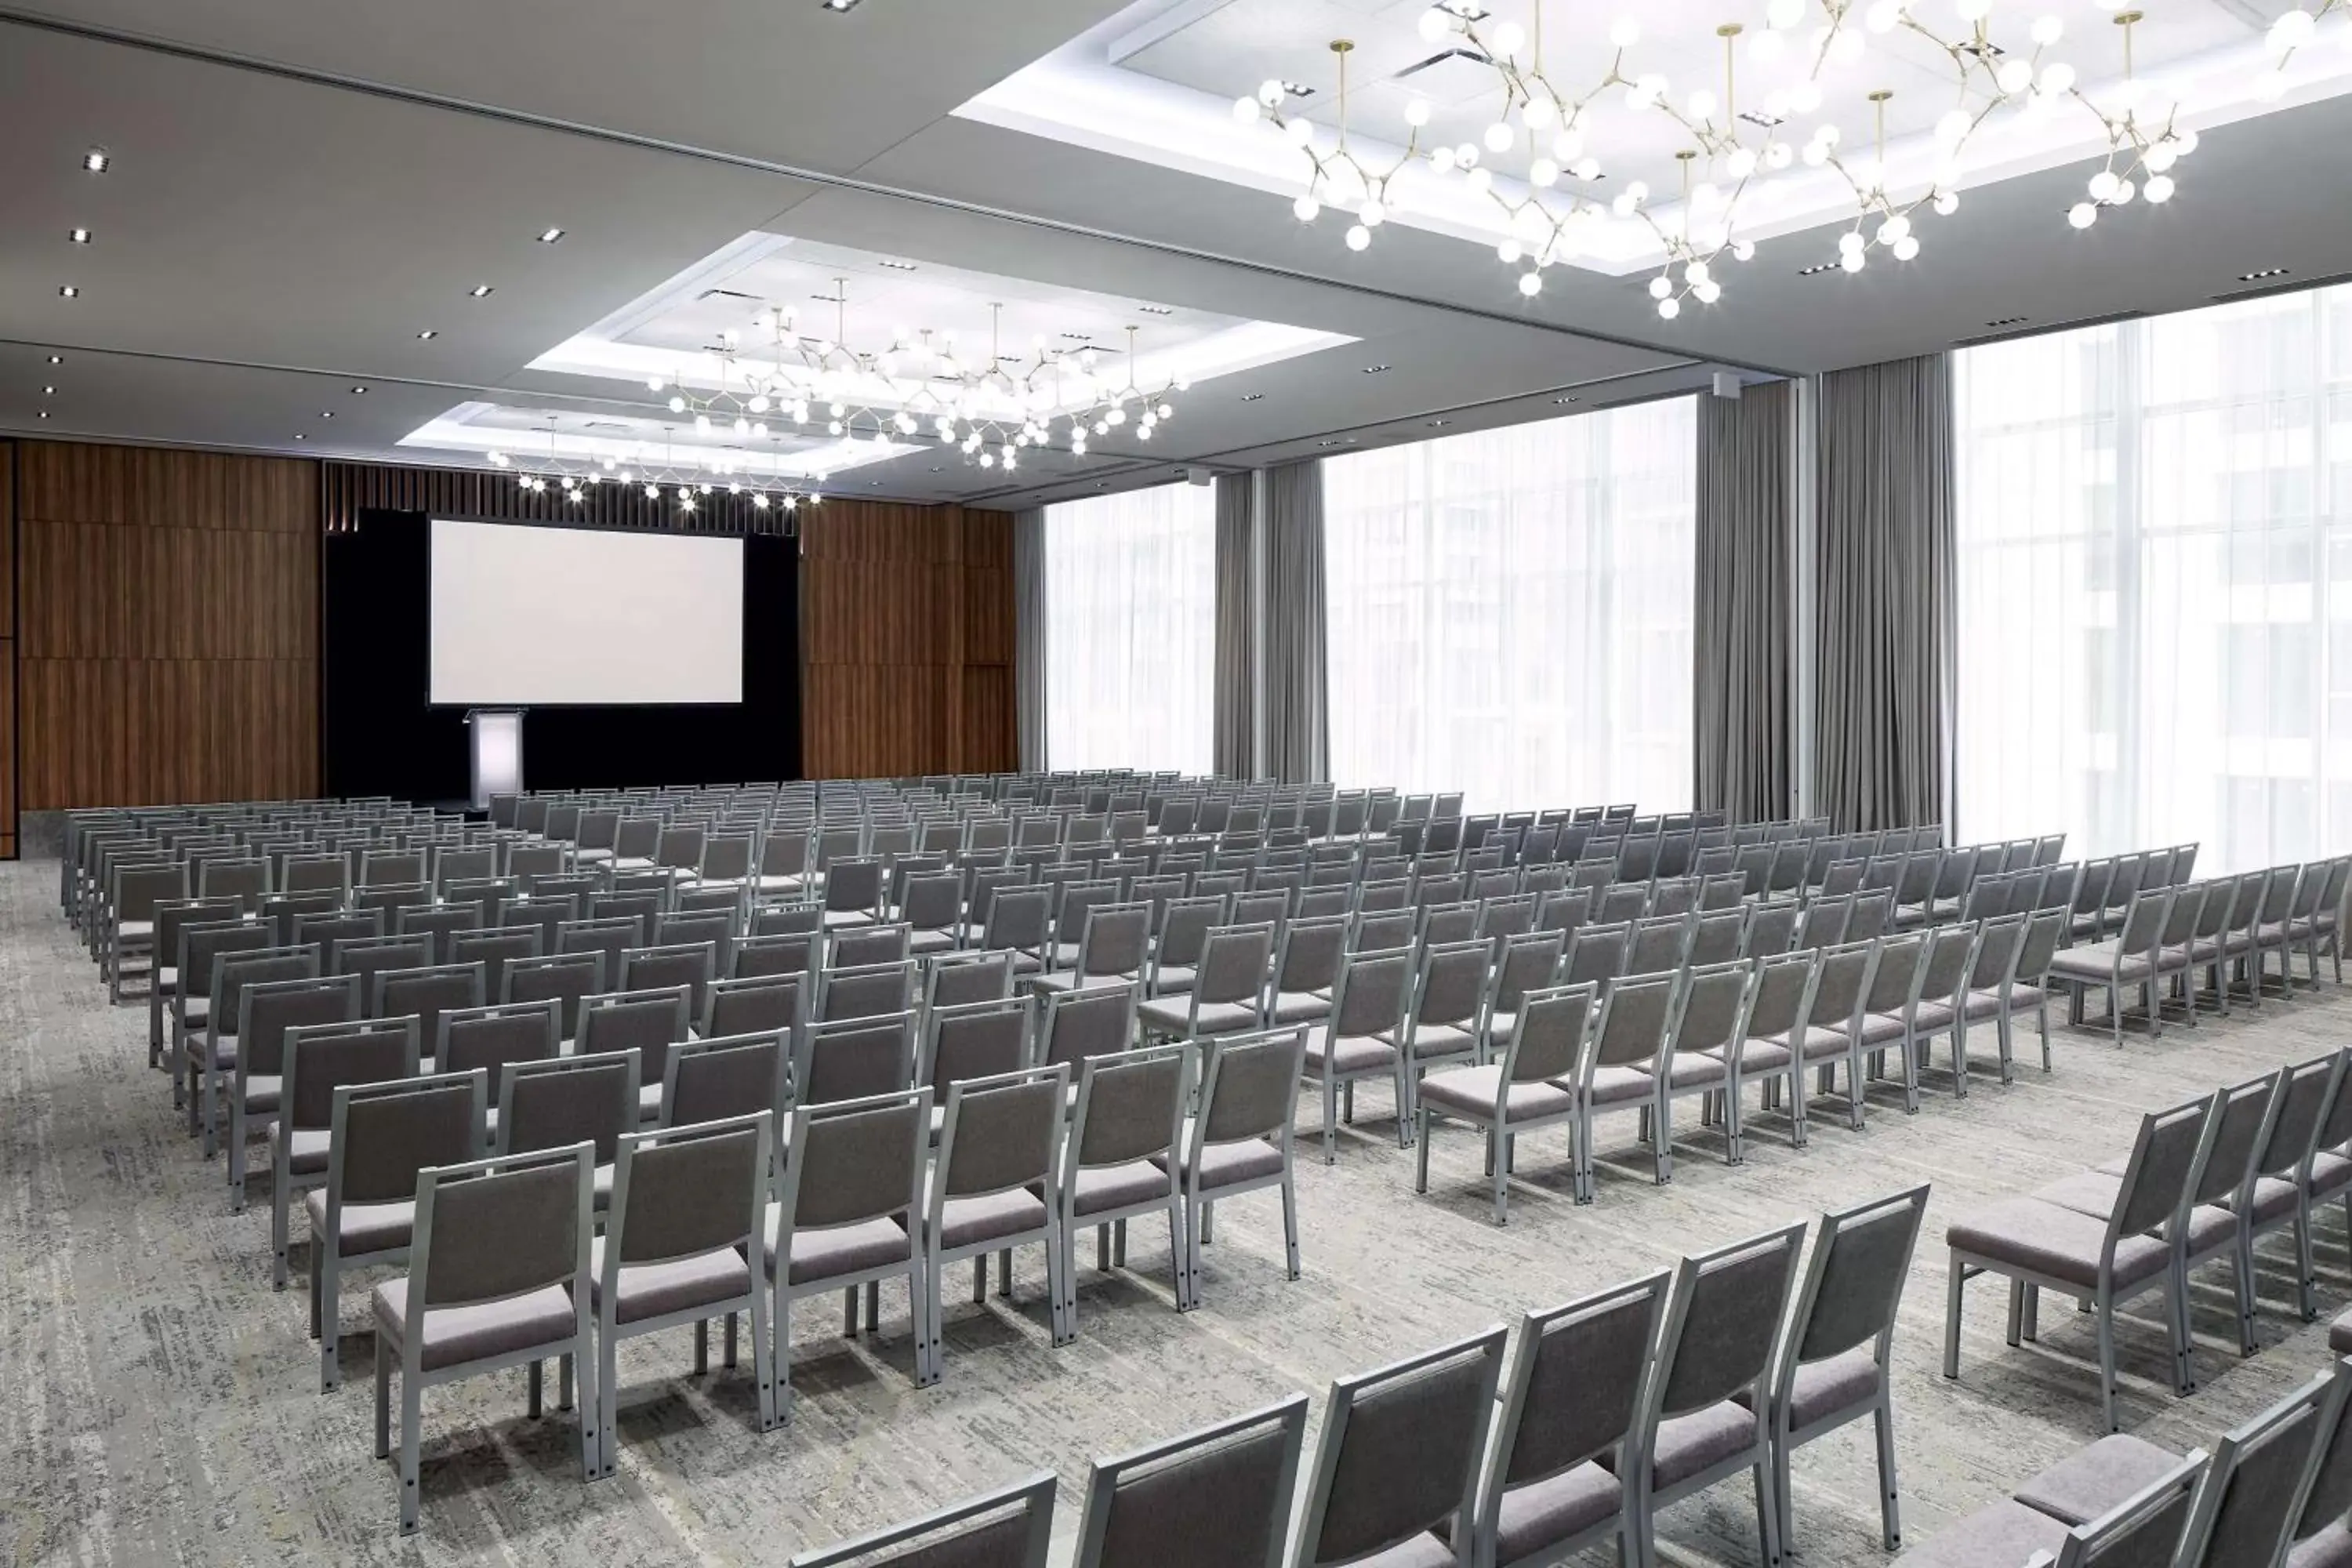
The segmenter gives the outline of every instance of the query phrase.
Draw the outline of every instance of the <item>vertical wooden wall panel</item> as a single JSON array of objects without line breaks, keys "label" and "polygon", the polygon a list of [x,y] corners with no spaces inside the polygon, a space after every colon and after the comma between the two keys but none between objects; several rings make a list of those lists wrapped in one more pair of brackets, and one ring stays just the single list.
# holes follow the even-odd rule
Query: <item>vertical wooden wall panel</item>
[{"label": "vertical wooden wall panel", "polygon": [[18,853],[17,648],[19,622],[16,612],[17,539],[16,497],[16,445],[0,440],[0,858],[15,858]]},{"label": "vertical wooden wall panel", "polygon": [[23,809],[307,795],[318,790],[320,470],[312,461],[79,444],[20,442],[16,489],[16,779]]},{"label": "vertical wooden wall panel", "polygon": [[1002,771],[1015,766],[1016,731],[1011,712],[1013,598],[1010,515],[961,509],[831,500],[802,518],[803,766],[812,776],[887,776],[955,771]]}]

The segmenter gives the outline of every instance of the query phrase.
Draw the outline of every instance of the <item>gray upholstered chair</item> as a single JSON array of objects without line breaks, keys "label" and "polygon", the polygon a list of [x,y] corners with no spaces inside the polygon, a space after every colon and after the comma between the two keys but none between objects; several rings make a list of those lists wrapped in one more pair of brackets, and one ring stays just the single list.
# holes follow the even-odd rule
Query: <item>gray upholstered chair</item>
[{"label": "gray upholstered chair", "polygon": [[294,1194],[323,1185],[328,1176],[335,1089],[346,1085],[378,1083],[415,1078],[419,1058],[419,1040],[414,1017],[294,1026],[285,1031],[279,1115],[269,1130],[272,1189],[273,1288],[281,1290],[287,1287],[291,1209]]},{"label": "gray upholstered chair", "polygon": [[746,1117],[765,1109],[781,1115],[788,1101],[791,1033],[785,1029],[766,1029],[725,1036],[714,1035],[672,1045],[665,1055],[659,1121],[661,1126],[675,1127]]},{"label": "gray upholstered chair", "polygon": [[1156,1160],[1175,1173],[1181,1192],[1187,1258],[1183,1278],[1193,1307],[1202,1300],[1202,1249],[1212,1240],[1213,1205],[1267,1187],[1279,1190],[1286,1254],[1286,1278],[1295,1280],[1300,1276],[1299,1234],[1293,1174],[1295,1105],[1308,1029],[1307,1025],[1255,1034],[1216,1036],[1202,1043],[1201,1084],[1196,1111],[1189,1120],[1179,1149]]},{"label": "gray upholstered chair", "polygon": [[[1764,1088],[1763,1107],[1769,1111],[1785,1102],[1789,1114],[1791,1147],[1803,1147],[1807,1139],[1805,1067],[1788,1041],[1811,1015],[1822,967],[1821,954],[1809,950],[1752,957],[1747,1009],[1738,1040],[1710,1048],[1708,1054],[1728,1064],[1736,1054],[1738,1083],[1760,1082]],[[1746,1110],[1743,1105],[1738,1110],[1744,1136]]]},{"label": "gray upholstered chair", "polygon": [[670,1047],[689,1039],[689,993],[684,985],[591,994],[580,999],[576,1033],[576,1050],[584,1056],[635,1050],[640,1053],[644,1076],[640,1092],[640,1116],[645,1122],[658,1122],[661,1110],[660,1088]]},{"label": "gray upholstered chair", "polygon": [[2320,1436],[2287,1533],[2286,1568],[2342,1568],[2352,1562],[2352,1363],[2338,1360],[2333,1371],[2331,1398],[2324,1407]]},{"label": "gray upholstered chair", "polygon": [[501,1068],[494,1117],[496,1153],[519,1154],[589,1143],[593,1154],[593,1198],[598,1209],[609,1204],[619,1138],[641,1130],[644,1122],[638,1109],[642,1068],[640,1054],[633,1049],[607,1054],[573,1055],[529,1062],[509,1063]]},{"label": "gray upholstered chair", "polygon": [[338,1085],[333,1091],[326,1182],[304,1195],[310,1235],[310,1332],[319,1342],[321,1392],[337,1387],[341,1272],[346,1265],[395,1261],[408,1255],[418,1173],[427,1167],[460,1164],[483,1157],[488,1075],[479,1070],[379,1083]]},{"label": "gray upholstered chair", "polygon": [[1605,993],[1598,1020],[1587,1036],[1574,1074],[1559,1081],[1575,1099],[1575,1200],[1587,1205],[1594,1198],[1592,1119],[1597,1112],[1626,1110],[1639,1111],[1643,1133],[1653,1136],[1654,1178],[1662,1184],[1669,1178],[1663,1137],[1654,1135],[1661,1112],[1665,1078],[1653,1071],[1667,1050],[1682,980],[1678,973],[1633,976],[1617,982]]},{"label": "gray upholstered chair", "polygon": [[1265,1026],[1318,1021],[1328,1017],[1333,1006],[1332,994],[1347,947],[1348,923],[1344,918],[1296,918],[1284,924],[1262,1007],[1262,1021]]},{"label": "gray upholstered chair", "polygon": [[2253,1247],[2263,1236],[2284,1226],[2293,1230],[2295,1247],[2296,1310],[2305,1322],[2316,1318],[2315,1280],[2309,1194],[2305,1178],[2329,1110],[2341,1091],[2340,1079],[2352,1055],[2342,1049],[2280,1068],[2280,1081],[2244,1187],[2221,1200],[2240,1219],[2241,1274],[2255,1279]]},{"label": "gray upholstered chair", "polygon": [[2144,1117],[2110,1212],[2103,1219],[2030,1195],[2004,1201],[1954,1222],[1946,1234],[1949,1254],[1944,1374],[1957,1379],[1964,1290],[1968,1280],[1990,1272],[2010,1280],[2008,1343],[2032,1338],[2039,1291],[2046,1288],[2089,1303],[2094,1317],[2104,1427],[2118,1431],[2115,1374],[2115,1318],[2116,1307],[2145,1293],[2162,1292],[2177,1389],[2189,1376],[2185,1303],[2179,1299],[2174,1246],[2157,1232],[2181,1235],[2223,1097],[2218,1093]]},{"label": "gray upholstered chair", "polygon": [[1623,1561],[1634,1562],[1625,1510],[1623,1442],[1633,1429],[1672,1274],[1663,1269],[1558,1308],[1527,1312],[1522,1320],[1509,1369],[1505,1374],[1474,1506],[1474,1563],[1494,1568],[1540,1568],[1596,1544],[1615,1543]]},{"label": "gray upholstered chair", "polygon": [[1335,1163],[1337,1129],[1343,1112],[1351,1122],[1353,1089],[1358,1080],[1387,1077],[1393,1086],[1399,1146],[1409,1144],[1410,1096],[1403,1077],[1402,1057],[1395,1042],[1412,982],[1414,957],[1409,947],[1380,951],[1356,950],[1345,955],[1334,993],[1331,1016],[1307,1026],[1304,1074],[1322,1087],[1322,1153],[1327,1165]]},{"label": "gray upholstered chair", "polygon": [[1744,1054],[1733,1048],[1744,1041],[1754,978],[1750,965],[1738,958],[1689,969],[1684,973],[1665,1047],[1645,1071],[1660,1079],[1656,1114],[1651,1131],[1664,1182],[1672,1180],[1673,1105],[1676,1099],[1702,1096],[1703,1113],[1719,1121],[1725,1134],[1725,1163],[1734,1165],[1744,1162],[1742,1077]]},{"label": "gray upholstered chair", "polygon": [[1782,1546],[1769,1437],[1769,1380],[1776,1341],[1796,1280],[1805,1226],[1798,1223],[1681,1259],[1620,1468],[1633,1563],[1654,1563],[1654,1514],[1666,1506],[1748,1471],[1754,1483],[1762,1563],[1780,1563]]},{"label": "gray upholstered chair", "polygon": [[2284,1554],[2317,1462],[2323,1458],[2341,1410],[2347,1373],[2340,1363],[2221,1437],[2198,1489],[2175,1561],[2179,1568],[2239,1568],[2242,1564],[2276,1563]]},{"label": "gray upholstered chair", "polygon": [[599,1447],[590,1472],[595,1477],[612,1476],[616,1441],[617,1352],[621,1340],[691,1323],[695,1331],[695,1373],[708,1371],[708,1322],[715,1316],[725,1320],[724,1365],[736,1366],[738,1314],[749,1315],[761,1431],[775,1426],[764,1285],[747,1258],[762,1241],[772,1152],[772,1110],[762,1109],[748,1115],[624,1135],[619,1140],[605,1233],[591,1244],[589,1293],[598,1329]]},{"label": "gray upholstered chair", "polygon": [[[786,1568],[1046,1568],[1056,1479],[1045,1471],[957,1504],[827,1548],[796,1553]],[[1153,1533],[1154,1544],[1164,1544],[1164,1535]]]},{"label": "gray upholstered chair", "polygon": [[230,1213],[243,1213],[247,1201],[248,1142],[256,1127],[275,1128],[283,1101],[287,1032],[298,1026],[350,1022],[360,1016],[357,980],[348,976],[310,977],[251,984],[243,996],[243,1025],[237,1041],[234,1078],[228,1088],[227,1166]]},{"label": "gray upholstered chair", "polygon": [[[2098,988],[2106,994],[2111,1031],[2116,1045],[2121,1043],[2124,1013],[2123,995],[2128,988],[2140,988],[2152,1031],[2160,1026],[2157,991],[2156,955],[2173,897],[2169,888],[2134,892],[2116,938],[2063,949],[2053,956],[2048,973],[2051,983],[2069,988],[2069,1022],[2081,1024],[2084,994]],[[2261,970],[2257,960],[2254,991],[2259,997]]]},{"label": "gray upholstered chair", "polygon": [[1100,901],[1087,907],[1068,967],[1028,976],[1029,986],[1041,992],[1076,988],[1104,981],[1118,981],[1139,985],[1150,967],[1152,913],[1149,905]]},{"label": "gray upholstered chair", "polygon": [[1190,1310],[1181,1152],[1192,1046],[1181,1043],[1086,1058],[1078,1065],[1075,1099],[1056,1179],[1051,1188],[1059,1204],[1062,1296],[1058,1331],[1061,1341],[1075,1337],[1076,1319],[1076,1243],[1077,1230],[1091,1226],[1097,1231],[1097,1267],[1103,1271],[1125,1263],[1128,1220],[1162,1215],[1170,1226],[1172,1294],[1179,1311]]},{"label": "gray upholstered chair", "polygon": [[1338,1379],[1330,1386],[1313,1468],[1298,1514],[1289,1568],[1319,1568],[1386,1560],[1469,1568],[1474,1562],[1474,1510],[1507,1331],[1499,1325],[1366,1373]]},{"label": "gray upholstered chair", "polygon": [[190,1090],[189,1131],[201,1131],[205,1155],[208,1160],[216,1150],[225,1079],[233,1080],[240,1053],[244,997],[251,986],[286,980],[316,978],[320,972],[317,949],[267,947],[221,952],[214,958],[209,1005],[201,1035],[192,1033],[187,1049]]},{"label": "gray upholstered chair", "polygon": [[1891,1347],[1899,1307],[1930,1190],[1925,1185],[1822,1215],[1802,1285],[1776,1352],[1767,1388],[1766,1409],[1783,1551],[1793,1550],[1793,1498],[1790,1459],[1795,1449],[1864,1415],[1873,1419],[1884,1544],[1890,1552],[1902,1548],[1895,1448],[1893,1427]]},{"label": "gray upholstered chair", "polygon": [[2024,1501],[2010,1499],[1990,1504],[1903,1555],[1906,1568],[1981,1568],[1993,1563],[2021,1563],[2026,1568],[2130,1568],[2170,1564],[2179,1550],[2195,1494],[2208,1461],[2201,1449],[2179,1459],[2110,1509],[2085,1522],[2070,1525]]},{"label": "gray upholstered chair", "polygon": [[770,1029],[797,1030],[805,1021],[805,994],[809,988],[806,975],[786,973],[713,980],[706,994],[704,1009],[698,1021],[697,1032],[706,1036],[733,1035]]},{"label": "gray upholstered chair", "polygon": [[1066,1252],[1059,1232],[1059,1195],[1053,1188],[1059,1168],[1069,1077],[1067,1065],[1055,1064],[950,1084],[935,1163],[920,1219],[923,1282],[917,1383],[922,1386],[938,1381],[943,1371],[942,1279],[946,1266],[970,1258],[974,1263],[974,1301],[984,1301],[988,1258],[999,1258],[999,1295],[1010,1296],[1013,1248],[1034,1243],[1045,1248],[1053,1337],[1057,1343],[1067,1340],[1061,1319],[1067,1291],[1063,1274]]},{"label": "gray upholstered chair", "polygon": [[830,1022],[892,1015],[910,1010],[917,997],[918,966],[912,960],[860,966],[853,969],[824,969],[817,972],[809,1018],[814,1022]]},{"label": "gray upholstered chair", "polygon": [[[239,922],[238,904],[232,899],[208,900],[162,900],[156,904],[154,917],[154,952],[148,991],[149,1024],[149,1065],[178,1074],[180,1003],[176,997],[185,929],[192,926],[234,925]],[[165,1018],[172,1019],[172,1062],[165,1062]],[[209,982],[210,963],[205,964],[205,982]]]},{"label": "gray upholstered chair", "polygon": [[1268,1407],[1112,1458],[1095,1459],[1089,1467],[1072,1568],[1282,1568],[1309,1401],[1297,1394]]},{"label": "gray upholstered chair", "polygon": [[414,1239],[408,1275],[375,1288],[375,1453],[390,1458],[389,1382],[395,1366],[401,1378],[400,1516],[402,1533],[414,1533],[418,1522],[420,1406],[423,1388],[520,1364],[529,1366],[530,1413],[539,1414],[541,1362],[559,1357],[567,1395],[573,1364],[579,1367],[583,1472],[593,1475],[601,1438],[590,1412],[598,1405],[593,1375],[590,1150],[580,1146],[530,1155],[496,1157],[418,1173],[414,1193]]},{"label": "gray upholstered chair", "polygon": [[[486,1002],[484,970],[479,963],[434,965],[379,971],[368,976],[363,993],[368,1016],[377,1017],[413,1016],[418,1019],[420,1040],[429,1044],[438,1041],[440,1017],[446,1010],[477,1008]],[[429,1058],[425,1070],[436,1070]]]},{"label": "gray upholstered chair", "polygon": [[1206,932],[1192,984],[1181,994],[1149,997],[1137,1006],[1136,1023],[1142,1038],[1193,1039],[1253,1030],[1259,1026],[1262,994],[1273,955],[1275,934],[1271,923],[1219,927]]},{"label": "gray upholstered chair", "polygon": [[911,1011],[808,1025],[793,1043],[790,1089],[796,1106],[821,1105],[906,1090],[912,1083],[916,1042],[915,1017]]},{"label": "gray upholstered chair", "polygon": [[856,1287],[868,1286],[868,1327],[878,1315],[878,1284],[903,1277],[908,1283],[917,1376],[928,1368],[922,1248],[918,1242],[929,1144],[930,1091],[908,1089],[814,1105],[804,1095],[793,1111],[779,1197],[768,1206],[761,1261],[771,1298],[772,1409],[780,1424],[791,1415],[789,1359],[793,1300],[841,1289],[846,1298],[846,1333],[856,1329]]},{"label": "gray upholstered chair", "polygon": [[1481,1128],[1486,1136],[1486,1169],[1490,1184],[1495,1223],[1507,1221],[1508,1177],[1513,1169],[1517,1137],[1523,1132],[1577,1122],[1576,1096],[1555,1081],[1572,1078],[1597,1005],[1597,988],[1589,984],[1525,994],[1515,1027],[1498,1063],[1458,1067],[1435,1073],[1422,1080],[1417,1103],[1416,1193],[1427,1192],[1429,1143],[1433,1123],[1442,1118]]}]

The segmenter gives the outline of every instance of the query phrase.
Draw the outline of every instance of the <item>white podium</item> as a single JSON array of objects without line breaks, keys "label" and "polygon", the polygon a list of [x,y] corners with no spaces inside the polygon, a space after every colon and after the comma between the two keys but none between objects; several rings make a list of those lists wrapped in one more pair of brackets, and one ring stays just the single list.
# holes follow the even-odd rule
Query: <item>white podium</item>
[{"label": "white podium", "polygon": [[471,808],[478,810],[487,809],[493,794],[520,794],[523,789],[522,748],[523,710],[516,709],[474,709],[467,713],[471,759]]}]

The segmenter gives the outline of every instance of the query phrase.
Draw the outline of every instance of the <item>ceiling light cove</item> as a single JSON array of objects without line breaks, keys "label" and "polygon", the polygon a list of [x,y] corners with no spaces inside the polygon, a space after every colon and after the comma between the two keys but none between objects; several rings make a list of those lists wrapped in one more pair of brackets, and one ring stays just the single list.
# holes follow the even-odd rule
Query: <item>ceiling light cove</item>
[{"label": "ceiling light cove", "polygon": [[[1645,273],[1659,317],[1719,301],[1759,240],[1835,224],[1843,230],[1827,265],[1847,271],[1917,258],[1968,188],[2086,160],[2082,195],[2062,221],[2085,229],[2116,208],[2168,203],[2200,130],[2352,89],[2352,49],[2312,47],[2340,32],[2352,43],[2352,0],[2305,0],[2258,33],[2227,0],[2187,0],[2147,14],[2100,0],[2103,16],[2063,16],[2051,0],[1773,0],[1756,7],[1620,6],[1616,21],[1598,26],[1558,0],[1397,5],[1297,6],[1287,0],[1230,0],[1213,6],[1143,1],[963,106],[960,116],[1286,196],[1297,223],[1338,229],[1329,242],[1364,252],[1391,222],[1478,242],[1534,297],[1546,269],[1565,265],[1616,275]],[[1353,37],[1331,38],[1327,19],[1344,11],[1359,18]]]},{"label": "ceiling light cove", "polygon": [[979,468],[1017,469],[1038,449],[1061,447],[1078,456],[1104,437],[1150,442],[1196,383],[1353,341],[1335,334],[1202,312],[1148,327],[1134,319],[1137,306],[1108,297],[928,261],[922,265],[842,247],[755,232],[534,361],[533,371],[597,378],[644,389],[698,432],[771,430],[778,440],[817,435],[874,447],[913,439],[953,447]]}]

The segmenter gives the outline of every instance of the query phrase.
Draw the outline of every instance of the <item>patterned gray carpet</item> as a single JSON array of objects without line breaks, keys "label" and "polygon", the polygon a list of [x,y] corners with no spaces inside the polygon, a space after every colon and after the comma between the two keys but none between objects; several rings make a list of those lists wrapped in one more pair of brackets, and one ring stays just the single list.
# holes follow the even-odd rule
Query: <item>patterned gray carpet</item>
[{"label": "patterned gray carpet", "polygon": [[[1050,1348],[1040,1258],[1024,1256],[1012,1303],[948,1304],[945,1382],[914,1391],[905,1300],[887,1293],[877,1338],[842,1341],[837,1308],[814,1304],[797,1317],[793,1426],[761,1436],[747,1376],[693,1377],[687,1331],[632,1341],[622,1350],[617,1477],[583,1487],[571,1419],[525,1420],[519,1373],[426,1394],[422,1536],[398,1539],[392,1468],[371,1457],[367,1273],[344,1283],[343,1387],[321,1396],[299,1291],[269,1290],[267,1204],[229,1215],[220,1173],[177,1128],[165,1079],[144,1066],[144,1006],[111,1010],[55,907],[55,864],[0,865],[0,1559],[20,1563],[341,1562],[781,1563],[791,1553],[1045,1468],[1063,1479],[1062,1554],[1087,1461],[1328,1381],[1670,1261],[1679,1253],[1924,1179],[1936,1192],[1898,1335],[1898,1438],[1906,1540],[1917,1542],[2093,1436],[2097,1413],[2086,1323],[2053,1302],[2041,1348],[2006,1349],[1999,1285],[1973,1288],[1959,1382],[1939,1376],[1945,1223],[1969,1205],[2023,1189],[2125,1148],[2139,1111],[2337,1044],[2352,1019],[2352,993],[2332,988],[2114,1047],[2101,1032],[2060,1030],[2055,1073],[2025,1072],[2009,1090],[1981,1075],[1965,1103],[1939,1087],[1916,1119],[1881,1100],[1858,1136],[1823,1113],[1808,1151],[1790,1151],[1777,1120],[1753,1126],[1747,1164],[1727,1169],[1712,1134],[1683,1142],[1672,1186],[1654,1188],[1629,1117],[1604,1121],[1599,1203],[1571,1204],[1562,1146],[1525,1139],[1507,1229],[1489,1225],[1475,1140],[1441,1133],[1428,1198],[1412,1194],[1412,1163],[1375,1121],[1386,1097],[1365,1095],[1366,1127],[1343,1138],[1337,1167],[1301,1167],[1305,1279],[1285,1282],[1277,1205],[1270,1194],[1221,1211],[1198,1313],[1171,1310],[1164,1239],[1136,1227],[1132,1274],[1097,1275],[1082,1245],[1079,1342]],[[2176,1447],[2210,1439],[2326,1364],[2326,1330],[2285,1314],[2289,1277],[2271,1247],[2257,1357],[2235,1355],[2224,1271],[2199,1287],[2196,1397],[2174,1400],[2152,1304],[2121,1331],[2126,1426]],[[1808,1565],[1883,1563],[1866,1426],[1807,1447],[1796,1460],[1796,1547]],[[1672,1563],[1753,1563],[1753,1507],[1739,1485],[1673,1508],[1661,1522],[1662,1554]],[[2324,1317],[2350,1292],[2340,1210],[2321,1225]]]}]

